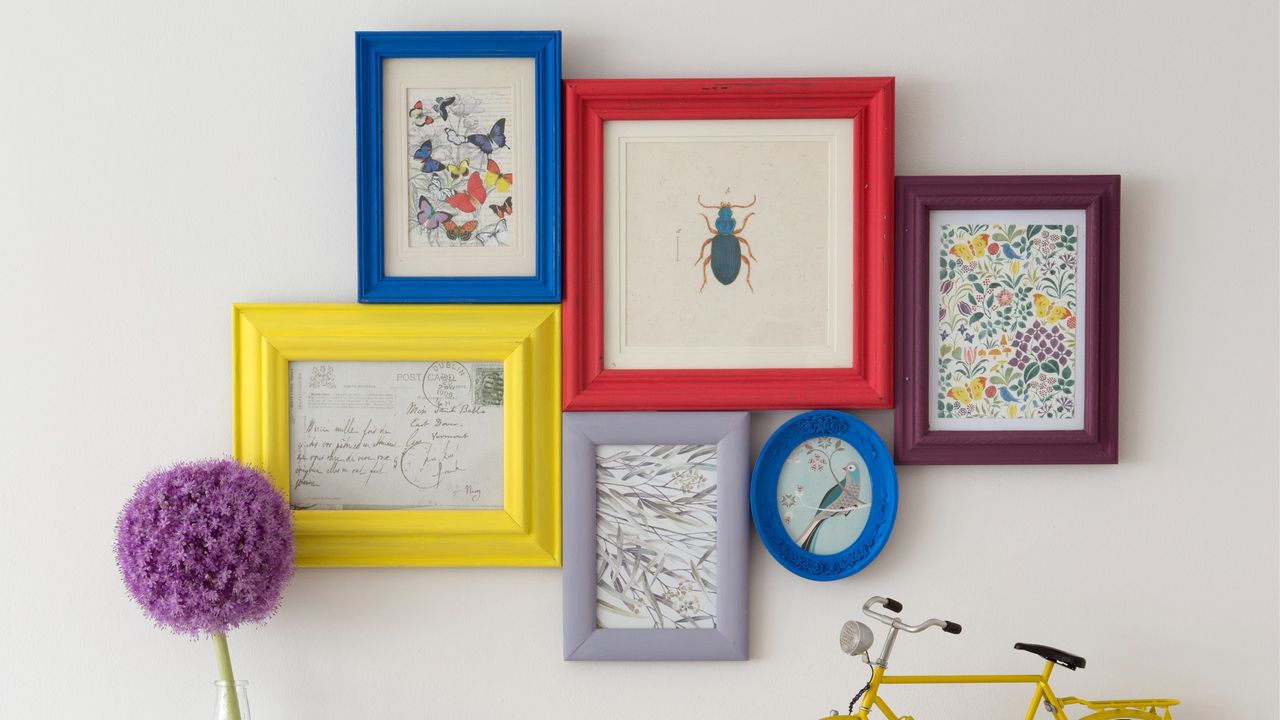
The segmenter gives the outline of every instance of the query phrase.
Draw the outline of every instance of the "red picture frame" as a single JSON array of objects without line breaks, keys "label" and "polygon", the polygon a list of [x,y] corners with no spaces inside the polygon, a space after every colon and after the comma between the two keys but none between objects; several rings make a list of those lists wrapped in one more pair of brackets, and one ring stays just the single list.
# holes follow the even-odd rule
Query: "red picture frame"
[{"label": "red picture frame", "polygon": [[[895,461],[899,464],[1112,464],[1118,461],[1120,175],[1090,175],[1086,176],[906,176],[897,178],[898,290],[898,405],[895,415]],[[938,310],[930,302],[930,254],[935,251],[930,242],[930,212],[946,210],[1012,211],[1033,210],[1083,210],[1088,239],[1083,258],[1085,314],[1083,365],[1083,430],[939,430],[929,427],[936,398],[930,394],[930,315]]]},{"label": "red picture frame", "polygon": [[[868,78],[706,79],[596,79],[565,80],[565,280],[563,302],[563,404],[565,410],[739,410],[801,408],[889,408],[893,406],[893,255],[894,79]],[[855,118],[853,178],[853,360],[849,367],[816,369],[605,369],[603,357],[603,123],[612,120],[782,119],[792,118]]]}]

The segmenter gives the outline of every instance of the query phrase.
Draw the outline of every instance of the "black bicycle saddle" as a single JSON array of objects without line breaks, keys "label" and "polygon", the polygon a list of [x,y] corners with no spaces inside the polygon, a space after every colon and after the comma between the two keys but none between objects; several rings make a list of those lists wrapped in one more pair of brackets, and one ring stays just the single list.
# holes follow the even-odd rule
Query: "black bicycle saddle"
[{"label": "black bicycle saddle", "polygon": [[1085,658],[1051,647],[1043,645],[1018,642],[1014,645],[1015,649],[1031,652],[1047,660],[1072,670],[1081,669],[1086,666]]}]

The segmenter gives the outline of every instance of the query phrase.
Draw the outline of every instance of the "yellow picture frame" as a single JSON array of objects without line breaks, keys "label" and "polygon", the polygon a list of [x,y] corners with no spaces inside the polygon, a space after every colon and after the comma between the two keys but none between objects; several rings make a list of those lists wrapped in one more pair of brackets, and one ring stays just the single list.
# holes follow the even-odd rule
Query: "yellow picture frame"
[{"label": "yellow picture frame", "polygon": [[288,498],[290,470],[289,405],[289,364],[290,360],[385,361],[445,360],[502,362],[504,366],[504,508],[495,510],[299,510],[293,511],[298,566],[559,566],[561,562],[560,429],[560,311],[557,305],[456,305],[236,304],[233,309],[234,456],[242,462],[264,469]]}]

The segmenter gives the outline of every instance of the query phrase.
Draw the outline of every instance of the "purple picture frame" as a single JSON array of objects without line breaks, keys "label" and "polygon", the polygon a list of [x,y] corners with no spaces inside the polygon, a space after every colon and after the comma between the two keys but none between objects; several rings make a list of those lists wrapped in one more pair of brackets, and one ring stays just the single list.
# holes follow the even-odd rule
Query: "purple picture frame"
[{"label": "purple picture frame", "polygon": [[[749,412],[592,412],[563,414],[562,467],[564,660],[610,661],[746,660],[748,656],[748,630],[749,480]],[[700,444],[717,446],[717,526],[716,549],[717,564],[716,627],[712,629],[605,629],[597,627],[597,473],[596,446],[609,444]]]},{"label": "purple picture frame", "polygon": [[[1080,176],[902,176],[896,181],[897,275],[897,373],[894,453],[897,464],[1066,464],[1117,463],[1118,459],[1118,412],[1120,175]],[[1085,210],[1084,299],[1083,401],[1083,430],[986,430],[978,431],[930,430],[929,422],[935,411],[929,388],[929,373],[934,371],[930,354],[930,253],[930,212],[939,210]]]}]

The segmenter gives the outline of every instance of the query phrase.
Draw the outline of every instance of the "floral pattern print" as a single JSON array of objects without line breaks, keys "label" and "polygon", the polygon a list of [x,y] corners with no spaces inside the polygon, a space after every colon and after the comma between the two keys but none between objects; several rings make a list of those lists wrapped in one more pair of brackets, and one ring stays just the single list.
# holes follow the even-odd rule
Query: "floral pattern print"
[{"label": "floral pattern print", "polygon": [[937,414],[938,418],[1027,418],[1066,419],[1075,417],[1076,376],[1078,234],[1075,225],[943,225],[941,231],[938,320],[939,336]]},{"label": "floral pattern print", "polygon": [[713,445],[604,445],[596,447],[597,479],[597,626],[601,628],[630,628],[705,629],[717,626],[717,447]]}]

